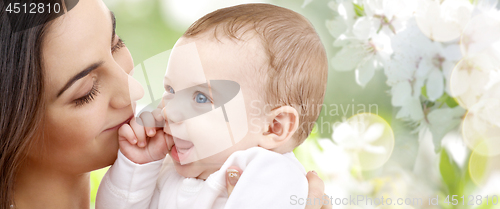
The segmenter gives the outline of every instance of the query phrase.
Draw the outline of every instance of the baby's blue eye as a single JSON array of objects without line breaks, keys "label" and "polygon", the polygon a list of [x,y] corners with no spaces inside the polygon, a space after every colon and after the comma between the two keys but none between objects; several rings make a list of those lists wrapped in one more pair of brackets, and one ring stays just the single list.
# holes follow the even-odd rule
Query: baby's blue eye
[{"label": "baby's blue eye", "polygon": [[175,94],[175,91],[171,86],[167,85],[166,90],[172,94]]},{"label": "baby's blue eye", "polygon": [[197,93],[197,95],[195,97],[195,101],[198,103],[205,103],[209,102],[208,98],[205,95],[201,93]]}]

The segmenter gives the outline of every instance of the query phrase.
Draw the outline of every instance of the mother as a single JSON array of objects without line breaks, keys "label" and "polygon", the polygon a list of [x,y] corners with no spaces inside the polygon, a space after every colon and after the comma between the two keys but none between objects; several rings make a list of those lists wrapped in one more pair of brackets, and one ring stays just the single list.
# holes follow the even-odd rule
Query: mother
[{"label": "mother", "polygon": [[[141,97],[142,92],[129,92],[129,84],[133,88],[140,89],[139,84],[128,75],[134,67],[131,55],[121,40],[115,33],[115,22],[114,17],[101,0],[85,0],[80,2],[71,11],[52,21],[45,21],[53,17],[54,13],[37,14],[36,18],[26,15],[20,15],[16,24],[33,24],[38,25],[19,32],[13,32],[6,13],[3,5],[0,14],[0,148],[0,209],[15,208],[90,208],[90,171],[111,165],[116,158],[118,147],[117,130],[133,116],[134,101]],[[317,197],[323,194],[323,182],[310,172],[308,176],[310,184],[310,197]],[[320,208],[319,204],[310,208]]]}]

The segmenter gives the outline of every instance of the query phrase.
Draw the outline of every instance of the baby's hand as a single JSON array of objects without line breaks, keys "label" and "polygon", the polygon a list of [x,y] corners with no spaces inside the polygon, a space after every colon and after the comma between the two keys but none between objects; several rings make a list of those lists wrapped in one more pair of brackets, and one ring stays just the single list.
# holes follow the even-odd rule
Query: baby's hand
[{"label": "baby's hand", "polygon": [[138,164],[143,164],[163,159],[168,153],[168,147],[166,142],[165,135],[161,128],[157,128],[163,121],[160,109],[156,109],[152,112],[144,112],[137,118],[133,118],[129,124],[125,124],[121,126],[118,132],[119,136],[119,144],[121,152],[130,160]]}]

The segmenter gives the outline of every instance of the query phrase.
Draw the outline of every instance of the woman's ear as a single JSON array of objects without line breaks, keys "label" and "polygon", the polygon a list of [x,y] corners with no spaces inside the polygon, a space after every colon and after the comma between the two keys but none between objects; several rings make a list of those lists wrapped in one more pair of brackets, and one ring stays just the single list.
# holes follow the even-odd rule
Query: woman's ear
[{"label": "woman's ear", "polygon": [[267,118],[266,123],[267,131],[264,132],[259,144],[262,147],[269,150],[277,148],[282,145],[289,141],[297,130],[299,123],[299,117],[298,113],[294,107],[288,106],[283,106],[273,110],[267,114]]}]

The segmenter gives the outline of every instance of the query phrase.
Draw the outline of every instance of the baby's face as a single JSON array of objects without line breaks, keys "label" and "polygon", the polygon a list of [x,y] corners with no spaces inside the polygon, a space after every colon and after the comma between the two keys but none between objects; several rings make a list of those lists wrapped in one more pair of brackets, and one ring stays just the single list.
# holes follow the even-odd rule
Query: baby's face
[{"label": "baby's face", "polygon": [[257,40],[250,40],[246,42],[223,39],[219,43],[215,38],[202,36],[198,38],[181,38],[172,51],[164,81],[165,92],[162,100],[163,115],[166,119],[164,130],[168,137],[172,137],[173,143],[169,143],[170,155],[174,162],[177,172],[185,177],[195,177],[204,179],[217,170],[233,152],[257,146],[262,137],[263,126],[265,117],[262,111],[264,105],[259,96],[261,87],[257,70],[264,65],[264,52]]}]

